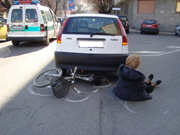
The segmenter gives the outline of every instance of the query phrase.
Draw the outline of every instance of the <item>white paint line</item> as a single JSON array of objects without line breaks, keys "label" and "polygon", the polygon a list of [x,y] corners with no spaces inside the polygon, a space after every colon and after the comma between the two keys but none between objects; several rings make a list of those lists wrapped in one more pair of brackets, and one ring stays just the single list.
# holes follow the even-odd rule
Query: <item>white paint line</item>
[{"label": "white paint line", "polygon": [[155,51],[130,51],[130,53],[136,53],[149,54],[156,54],[163,53],[165,52]]},{"label": "white paint line", "polygon": [[70,102],[75,103],[82,102],[88,99],[90,96],[87,97],[81,100],[72,100],[67,97],[65,100],[66,102]]},{"label": "white paint line", "polygon": [[133,113],[137,113],[135,112],[130,109],[129,108],[127,104],[127,102],[126,100],[124,104],[123,101],[121,101],[118,97],[118,99],[123,106],[130,112]]},{"label": "white paint line", "polygon": [[92,92],[95,93],[99,91],[99,89],[97,89]]},{"label": "white paint line", "polygon": [[168,111],[165,111],[164,114],[168,113]]},{"label": "white paint line", "polygon": [[29,93],[33,95],[46,97],[49,96],[54,96],[52,95],[45,95],[37,93],[32,90],[32,86],[31,84],[28,88]]},{"label": "white paint line", "polygon": [[173,53],[178,52],[180,51],[180,49],[178,50],[176,50],[164,53],[158,55],[160,56],[169,54]]},{"label": "white paint line", "polygon": [[166,48],[171,48],[180,49],[180,46],[169,46]]},{"label": "white paint line", "polygon": [[[159,53],[160,54],[155,54],[143,55],[140,54],[140,56],[149,56],[147,57],[151,56],[149,57],[156,56],[161,56],[173,53],[178,52],[180,51],[180,49],[176,50],[167,52]],[[136,53],[138,52],[137,50]]]}]

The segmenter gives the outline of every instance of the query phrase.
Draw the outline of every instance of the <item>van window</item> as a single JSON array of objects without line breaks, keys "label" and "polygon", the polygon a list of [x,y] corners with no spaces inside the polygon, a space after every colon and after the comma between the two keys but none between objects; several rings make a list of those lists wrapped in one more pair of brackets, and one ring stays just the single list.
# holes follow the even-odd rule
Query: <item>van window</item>
[{"label": "van window", "polygon": [[38,22],[38,17],[36,9],[26,9],[26,22]]},{"label": "van window", "polygon": [[45,11],[45,13],[47,17],[48,22],[51,21],[52,21],[52,17],[50,13],[48,12],[50,11]]},{"label": "van window", "polygon": [[13,9],[11,16],[11,22],[16,22],[14,23],[22,22],[22,9]]},{"label": "van window", "polygon": [[44,11],[42,10],[41,9],[42,18],[43,16],[43,21],[46,23],[47,22]]}]

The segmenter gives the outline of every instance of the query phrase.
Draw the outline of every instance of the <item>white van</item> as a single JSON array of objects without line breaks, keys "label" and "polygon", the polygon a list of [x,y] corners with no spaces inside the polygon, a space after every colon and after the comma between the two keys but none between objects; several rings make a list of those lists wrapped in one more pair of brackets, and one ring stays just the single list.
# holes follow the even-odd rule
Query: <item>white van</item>
[{"label": "white van", "polygon": [[39,1],[14,1],[13,3],[14,5],[10,8],[7,20],[8,39],[11,40],[14,46],[18,46],[21,41],[43,41],[44,44],[47,45],[49,44],[49,40],[52,38],[57,37],[59,31],[61,26],[52,10],[50,8],[43,6],[39,4]]}]

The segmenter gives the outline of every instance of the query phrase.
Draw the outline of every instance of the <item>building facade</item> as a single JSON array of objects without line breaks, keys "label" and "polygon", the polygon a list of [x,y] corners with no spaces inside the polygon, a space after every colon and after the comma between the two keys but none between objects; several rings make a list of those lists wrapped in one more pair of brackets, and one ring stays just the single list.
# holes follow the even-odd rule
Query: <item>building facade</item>
[{"label": "building facade", "polygon": [[113,11],[114,14],[121,15],[126,15],[128,18],[130,22],[130,28],[135,29],[140,29],[141,23],[142,23],[144,19],[154,19],[158,21],[160,31],[173,32],[174,32],[175,28],[175,24],[176,25],[180,23],[180,0],[115,0],[115,5],[116,7],[120,7],[122,9],[119,11]]}]

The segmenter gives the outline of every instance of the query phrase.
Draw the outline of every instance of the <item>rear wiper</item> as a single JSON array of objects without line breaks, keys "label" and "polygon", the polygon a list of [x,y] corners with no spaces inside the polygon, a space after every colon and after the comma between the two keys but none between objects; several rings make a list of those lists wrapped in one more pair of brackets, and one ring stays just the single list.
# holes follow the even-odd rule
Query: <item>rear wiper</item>
[{"label": "rear wiper", "polygon": [[116,35],[106,33],[102,33],[96,32],[97,33],[93,33],[89,36],[92,37],[94,35],[107,35],[114,36]]}]

